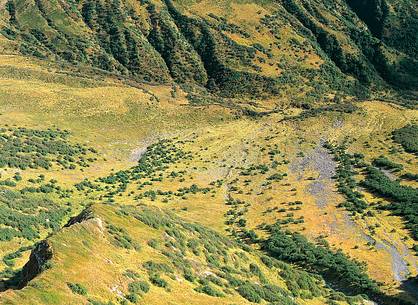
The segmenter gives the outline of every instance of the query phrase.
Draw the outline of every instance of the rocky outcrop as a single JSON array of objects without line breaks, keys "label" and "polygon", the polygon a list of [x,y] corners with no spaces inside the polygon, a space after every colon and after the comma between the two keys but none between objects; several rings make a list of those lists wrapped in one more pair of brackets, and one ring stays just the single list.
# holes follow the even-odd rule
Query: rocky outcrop
[{"label": "rocky outcrop", "polygon": [[94,216],[93,211],[89,207],[85,209],[82,212],[76,216],[70,218],[70,219],[64,227],[69,227],[77,223],[82,223],[82,222],[93,218]]},{"label": "rocky outcrop", "polygon": [[17,288],[20,289],[26,286],[28,282],[33,279],[49,267],[50,263],[49,263],[53,256],[53,250],[51,245],[48,240],[44,240],[39,242],[32,251],[30,255],[29,260],[24,266],[19,275],[20,279]]}]

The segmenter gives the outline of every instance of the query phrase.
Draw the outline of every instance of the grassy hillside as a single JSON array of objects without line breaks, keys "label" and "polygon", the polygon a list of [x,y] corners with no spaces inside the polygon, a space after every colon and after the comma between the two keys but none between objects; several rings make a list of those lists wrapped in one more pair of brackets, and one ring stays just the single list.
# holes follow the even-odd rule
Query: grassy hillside
[{"label": "grassy hillside", "polygon": [[[413,90],[417,87],[417,43],[415,35],[418,17],[416,4],[408,0],[396,1],[300,1],[296,0],[276,1],[129,1],[40,1],[8,0],[4,4],[1,22],[2,46],[7,52],[33,56],[70,65],[71,69],[99,69],[137,81],[164,84],[175,82],[182,85],[193,96],[211,93],[222,97],[289,97],[309,104],[325,98],[329,93],[342,92],[347,95],[360,97],[392,87],[400,89]],[[375,19],[366,17],[362,11],[375,11]],[[296,89],[294,83],[300,84]]]},{"label": "grassy hillside", "polygon": [[[363,302],[361,298],[351,299],[343,296],[364,293],[386,304],[397,304],[398,295],[406,302],[413,297],[407,279],[417,275],[413,236],[403,224],[406,213],[380,209],[387,202],[357,185],[363,174],[355,172],[349,185],[355,191],[361,191],[366,205],[362,211],[354,213],[344,203],[345,192],[339,192],[333,179],[340,172],[324,145],[328,141],[334,145],[345,143],[345,151],[362,154],[365,162],[371,162],[383,155],[392,163],[402,164],[402,169],[388,174],[401,177],[406,173],[416,173],[413,156],[399,145],[408,139],[401,128],[413,122],[417,111],[378,102],[365,102],[354,106],[344,103],[337,107],[303,110],[283,105],[280,112],[255,118],[244,116],[242,108],[190,105],[180,88],[174,99],[171,86],[153,86],[131,87],[122,81],[109,77],[88,78],[60,72],[42,62],[30,62],[19,56],[2,56],[3,68],[13,73],[2,73],[1,110],[4,125],[2,159],[2,227],[3,286],[2,299],[7,304],[27,303],[29,299],[42,304],[74,299],[83,302],[129,302],[138,299],[147,303],[161,301],[195,304],[205,302],[236,303],[273,301],[303,304],[318,304],[337,302]],[[343,284],[343,279],[330,276],[324,268],[305,261],[306,251],[318,254],[329,264],[335,263],[330,258],[340,252],[338,266],[347,266],[347,275],[360,278],[359,283]],[[232,275],[232,249],[245,252],[253,258],[241,262],[249,269],[252,262],[261,268],[262,274],[237,273],[236,278],[206,280],[198,270],[208,270],[218,276]],[[210,254],[210,247],[198,255],[193,253],[194,245],[213,239],[204,234],[219,236],[218,249],[224,249],[229,253],[215,259]],[[292,244],[305,254],[296,259],[281,252],[278,242],[288,248]],[[46,254],[45,266],[33,265],[30,252]],[[170,266],[150,272],[147,261],[165,262]],[[96,280],[82,270],[98,271],[103,281]],[[309,275],[286,265],[284,260],[316,275]],[[401,180],[402,184],[416,187],[414,180]],[[324,287],[323,281],[341,292],[335,293]],[[71,220],[89,205],[88,213]],[[16,215],[18,222],[10,222],[9,215]],[[238,289],[244,281],[249,291]],[[48,246],[35,244],[45,238]],[[10,159],[16,149],[20,151],[16,158]],[[194,236],[194,229],[204,235]],[[374,280],[383,283],[378,288]],[[353,263],[351,258],[365,265]]]},{"label": "grassy hillside", "polygon": [[350,1],[283,0],[277,1],[153,1],[108,0],[52,1],[0,0],[0,304],[280,304],[291,305],[416,304],[418,297],[417,114],[416,3],[408,0]]},{"label": "grassy hillside", "polygon": [[[263,257],[248,248],[244,250],[240,246],[220,235],[199,225],[185,222],[171,215],[154,208],[144,207],[131,207],[102,205],[90,208],[68,226],[48,240],[48,245],[53,253],[52,259],[47,260],[45,270],[24,289],[17,291],[7,291],[2,296],[2,303],[7,304],[58,304],[83,303],[96,304],[136,303],[171,304],[229,304],[233,303],[246,304],[263,300],[279,304],[313,304],[335,298],[341,304],[346,304],[343,296],[327,290],[319,280],[286,264]],[[94,268],[94,273],[83,272],[87,269]],[[21,276],[25,275],[26,265]]]}]

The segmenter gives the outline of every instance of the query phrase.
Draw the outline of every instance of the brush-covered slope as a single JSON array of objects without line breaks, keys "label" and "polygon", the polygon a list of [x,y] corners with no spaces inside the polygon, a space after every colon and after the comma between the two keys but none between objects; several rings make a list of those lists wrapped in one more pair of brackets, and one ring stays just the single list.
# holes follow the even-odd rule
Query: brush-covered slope
[{"label": "brush-covered slope", "polygon": [[[366,296],[379,304],[415,304],[417,267],[416,158],[417,111],[402,106],[373,101],[353,103],[342,101],[315,109],[306,110],[284,103],[274,112],[250,112],[234,105],[197,105],[188,101],[183,89],[164,85],[135,84],[105,74],[85,75],[62,71],[53,63],[15,55],[0,55],[0,84],[0,303],[9,304],[107,304],[165,304],[244,304],[251,303],[270,304],[363,304]],[[253,109],[263,109],[266,101],[253,101]]]},{"label": "brush-covered slope", "polygon": [[338,300],[338,304],[348,304],[347,301],[360,302],[362,298],[347,298],[326,288],[319,279],[279,261],[264,256],[248,247],[244,248],[236,243],[217,233],[200,225],[186,222],[169,213],[153,208],[147,207],[96,205],[85,210],[51,238],[37,245],[32,252],[28,262],[12,281],[19,287],[32,280],[29,285],[20,290],[10,290],[2,293],[1,304],[8,304],[149,304],[247,304],[265,302],[273,304],[317,304]]},{"label": "brush-covered slope", "polygon": [[309,0],[251,1],[220,1],[148,0],[52,1],[2,0],[0,25],[1,41],[0,45],[5,52],[18,53],[56,61],[74,66],[96,68],[123,76],[136,81],[155,83],[170,83],[175,82],[186,85],[189,91],[201,92],[191,88],[205,88],[215,94],[228,97],[247,96],[253,97],[290,96],[294,98],[304,98],[305,103],[323,99],[327,94],[342,91],[349,95],[366,96],[370,89],[383,89],[388,83],[391,87],[414,90],[417,86],[417,56],[418,44],[416,34],[418,29],[417,4],[412,0],[323,1]]}]

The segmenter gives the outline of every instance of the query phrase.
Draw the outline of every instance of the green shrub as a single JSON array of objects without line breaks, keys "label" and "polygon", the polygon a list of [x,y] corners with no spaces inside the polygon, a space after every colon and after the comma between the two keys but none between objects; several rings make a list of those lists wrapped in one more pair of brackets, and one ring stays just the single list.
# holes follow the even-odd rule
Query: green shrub
[{"label": "green shrub", "polygon": [[53,165],[59,166],[67,169],[79,167],[87,167],[90,160],[94,161],[94,158],[84,158],[88,154],[92,154],[93,149],[90,149],[80,144],[73,144],[69,142],[69,131],[53,130],[38,130],[22,128],[2,128],[0,131],[0,167],[7,167],[24,169],[29,168],[41,168],[48,169]]},{"label": "green shrub", "polygon": [[247,282],[237,288],[238,293],[243,297],[249,301],[252,302],[256,303],[260,303],[262,301],[262,297],[260,296],[259,289],[254,285],[248,282]]},{"label": "green shrub", "polygon": [[128,284],[128,290],[131,294],[135,294],[146,293],[149,291],[150,287],[148,283],[144,281],[136,281]]},{"label": "green shrub", "polygon": [[418,190],[412,187],[402,185],[397,181],[390,180],[386,175],[376,168],[369,166],[366,170],[366,179],[361,184],[370,191],[385,198],[392,200],[392,202],[384,208],[391,210],[396,215],[402,216],[406,222],[406,227],[410,229],[415,240],[418,240]]},{"label": "green shrub", "polygon": [[383,156],[379,156],[379,157],[374,160],[373,160],[372,164],[377,167],[389,170],[400,171],[403,169],[403,165],[395,163]]},{"label": "green shrub", "polygon": [[401,144],[405,151],[416,154],[418,154],[418,125],[414,124],[411,124],[397,130],[393,131],[392,136],[393,134],[393,140],[398,143]]},{"label": "green shrub", "polygon": [[166,288],[168,287],[168,283],[157,274],[152,274],[151,273],[150,278],[151,283],[158,287]]},{"label": "green shrub", "polygon": [[85,296],[86,294],[87,296],[87,289],[82,285],[78,283],[67,283],[67,285],[73,293]]},{"label": "green shrub", "polygon": [[[334,252],[325,245],[316,245],[311,243],[303,236],[297,233],[283,232],[278,225],[274,225],[271,229],[271,234],[262,247],[272,256],[277,259],[296,264],[307,270],[318,274],[343,291],[358,294],[364,293],[370,296],[375,296],[380,293],[377,283],[368,277],[364,267],[357,262],[350,259],[340,251]],[[309,289],[310,285],[309,282],[299,281],[298,286],[303,289]]]},{"label": "green shrub", "polygon": [[223,297],[224,295],[224,294],[211,286],[207,284],[200,286],[194,289],[198,292],[203,293],[204,293],[211,296],[218,297]]},{"label": "green shrub", "polygon": [[131,293],[125,296],[127,300],[128,300],[132,303],[136,304],[139,300],[138,296],[136,295],[138,294]]}]

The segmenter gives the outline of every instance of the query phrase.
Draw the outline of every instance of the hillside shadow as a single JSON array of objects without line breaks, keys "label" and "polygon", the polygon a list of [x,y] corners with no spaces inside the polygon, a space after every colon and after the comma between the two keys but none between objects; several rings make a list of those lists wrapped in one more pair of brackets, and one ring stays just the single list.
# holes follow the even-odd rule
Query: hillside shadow
[{"label": "hillside shadow", "polygon": [[414,277],[412,277],[402,282],[400,288],[403,292],[398,295],[401,298],[408,298],[408,297],[413,299],[414,304],[418,304],[418,276]]}]

